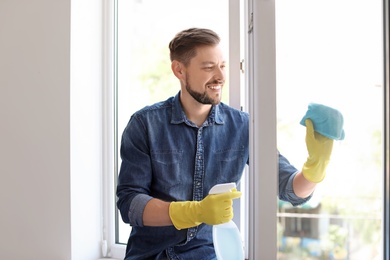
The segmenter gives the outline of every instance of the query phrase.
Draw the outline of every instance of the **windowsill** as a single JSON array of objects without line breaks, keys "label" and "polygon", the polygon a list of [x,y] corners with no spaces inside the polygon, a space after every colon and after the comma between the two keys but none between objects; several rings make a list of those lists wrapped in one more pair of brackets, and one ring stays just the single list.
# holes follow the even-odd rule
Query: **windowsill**
[{"label": "windowsill", "polygon": [[112,244],[110,248],[110,258],[102,258],[105,260],[109,259],[112,260],[112,259],[117,260],[124,259],[125,255],[126,247],[126,245],[122,244]]}]

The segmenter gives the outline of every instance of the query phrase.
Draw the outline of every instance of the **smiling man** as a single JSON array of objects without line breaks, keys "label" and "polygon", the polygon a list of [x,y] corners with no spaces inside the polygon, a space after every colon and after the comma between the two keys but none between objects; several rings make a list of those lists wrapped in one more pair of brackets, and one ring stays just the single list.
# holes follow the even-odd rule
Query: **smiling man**
[{"label": "smiling man", "polygon": [[[249,163],[249,114],[232,108],[221,102],[222,90],[225,82],[226,64],[220,45],[220,37],[209,29],[191,28],[178,33],[169,44],[172,71],[180,83],[180,90],[177,95],[166,100],[146,107],[133,114],[123,133],[121,147],[122,162],[119,175],[117,190],[118,200],[117,204],[124,222],[131,225],[132,229],[127,246],[125,259],[216,259],[212,238],[212,225],[228,222],[233,218],[233,200],[240,197],[241,193],[235,189],[225,193],[213,195],[207,195],[210,189],[217,184],[234,182],[239,183],[245,165]],[[303,173],[292,166],[283,156],[279,154],[279,198],[288,201],[294,205],[302,204],[309,199],[317,183],[304,177]],[[318,143],[312,138],[310,147],[316,147],[315,151],[327,151],[328,154],[315,154],[314,164],[306,165],[312,175],[323,174],[324,167],[318,172],[318,158],[329,158],[331,148],[323,149],[323,143]],[[308,135],[315,136],[309,119],[307,123]]]}]

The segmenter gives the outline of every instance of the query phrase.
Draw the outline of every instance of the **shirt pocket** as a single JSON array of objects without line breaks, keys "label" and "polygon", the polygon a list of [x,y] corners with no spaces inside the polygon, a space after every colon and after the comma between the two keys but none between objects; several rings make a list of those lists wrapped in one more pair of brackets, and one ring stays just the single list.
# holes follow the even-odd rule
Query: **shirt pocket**
[{"label": "shirt pocket", "polygon": [[245,159],[244,161],[245,150],[243,146],[238,148],[230,148],[222,149],[214,151],[214,157],[217,163],[217,173],[218,171],[217,182],[220,183],[233,182],[237,182],[240,180],[243,170],[245,166]]},{"label": "shirt pocket", "polygon": [[183,150],[156,150],[151,152],[152,167],[153,173],[153,178],[152,182],[156,184],[156,186],[161,188],[164,187],[168,189],[179,185],[183,182],[182,164],[183,156]]}]

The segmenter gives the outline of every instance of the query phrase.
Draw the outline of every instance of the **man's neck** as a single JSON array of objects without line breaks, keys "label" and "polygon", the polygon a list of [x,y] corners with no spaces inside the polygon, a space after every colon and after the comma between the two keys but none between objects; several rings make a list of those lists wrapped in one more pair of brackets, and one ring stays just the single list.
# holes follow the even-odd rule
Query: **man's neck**
[{"label": "man's neck", "polygon": [[180,100],[184,111],[188,119],[199,127],[203,125],[209,114],[212,107],[212,105],[206,104],[208,105],[202,104],[200,103],[191,97],[190,98],[181,96]]}]

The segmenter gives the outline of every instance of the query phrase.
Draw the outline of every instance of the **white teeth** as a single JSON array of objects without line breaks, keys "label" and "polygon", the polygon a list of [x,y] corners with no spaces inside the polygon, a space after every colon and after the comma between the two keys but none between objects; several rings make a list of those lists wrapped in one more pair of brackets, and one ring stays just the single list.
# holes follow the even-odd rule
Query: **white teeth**
[{"label": "white teeth", "polygon": [[222,87],[219,85],[215,86],[210,86],[208,87],[214,90],[219,89]]}]

